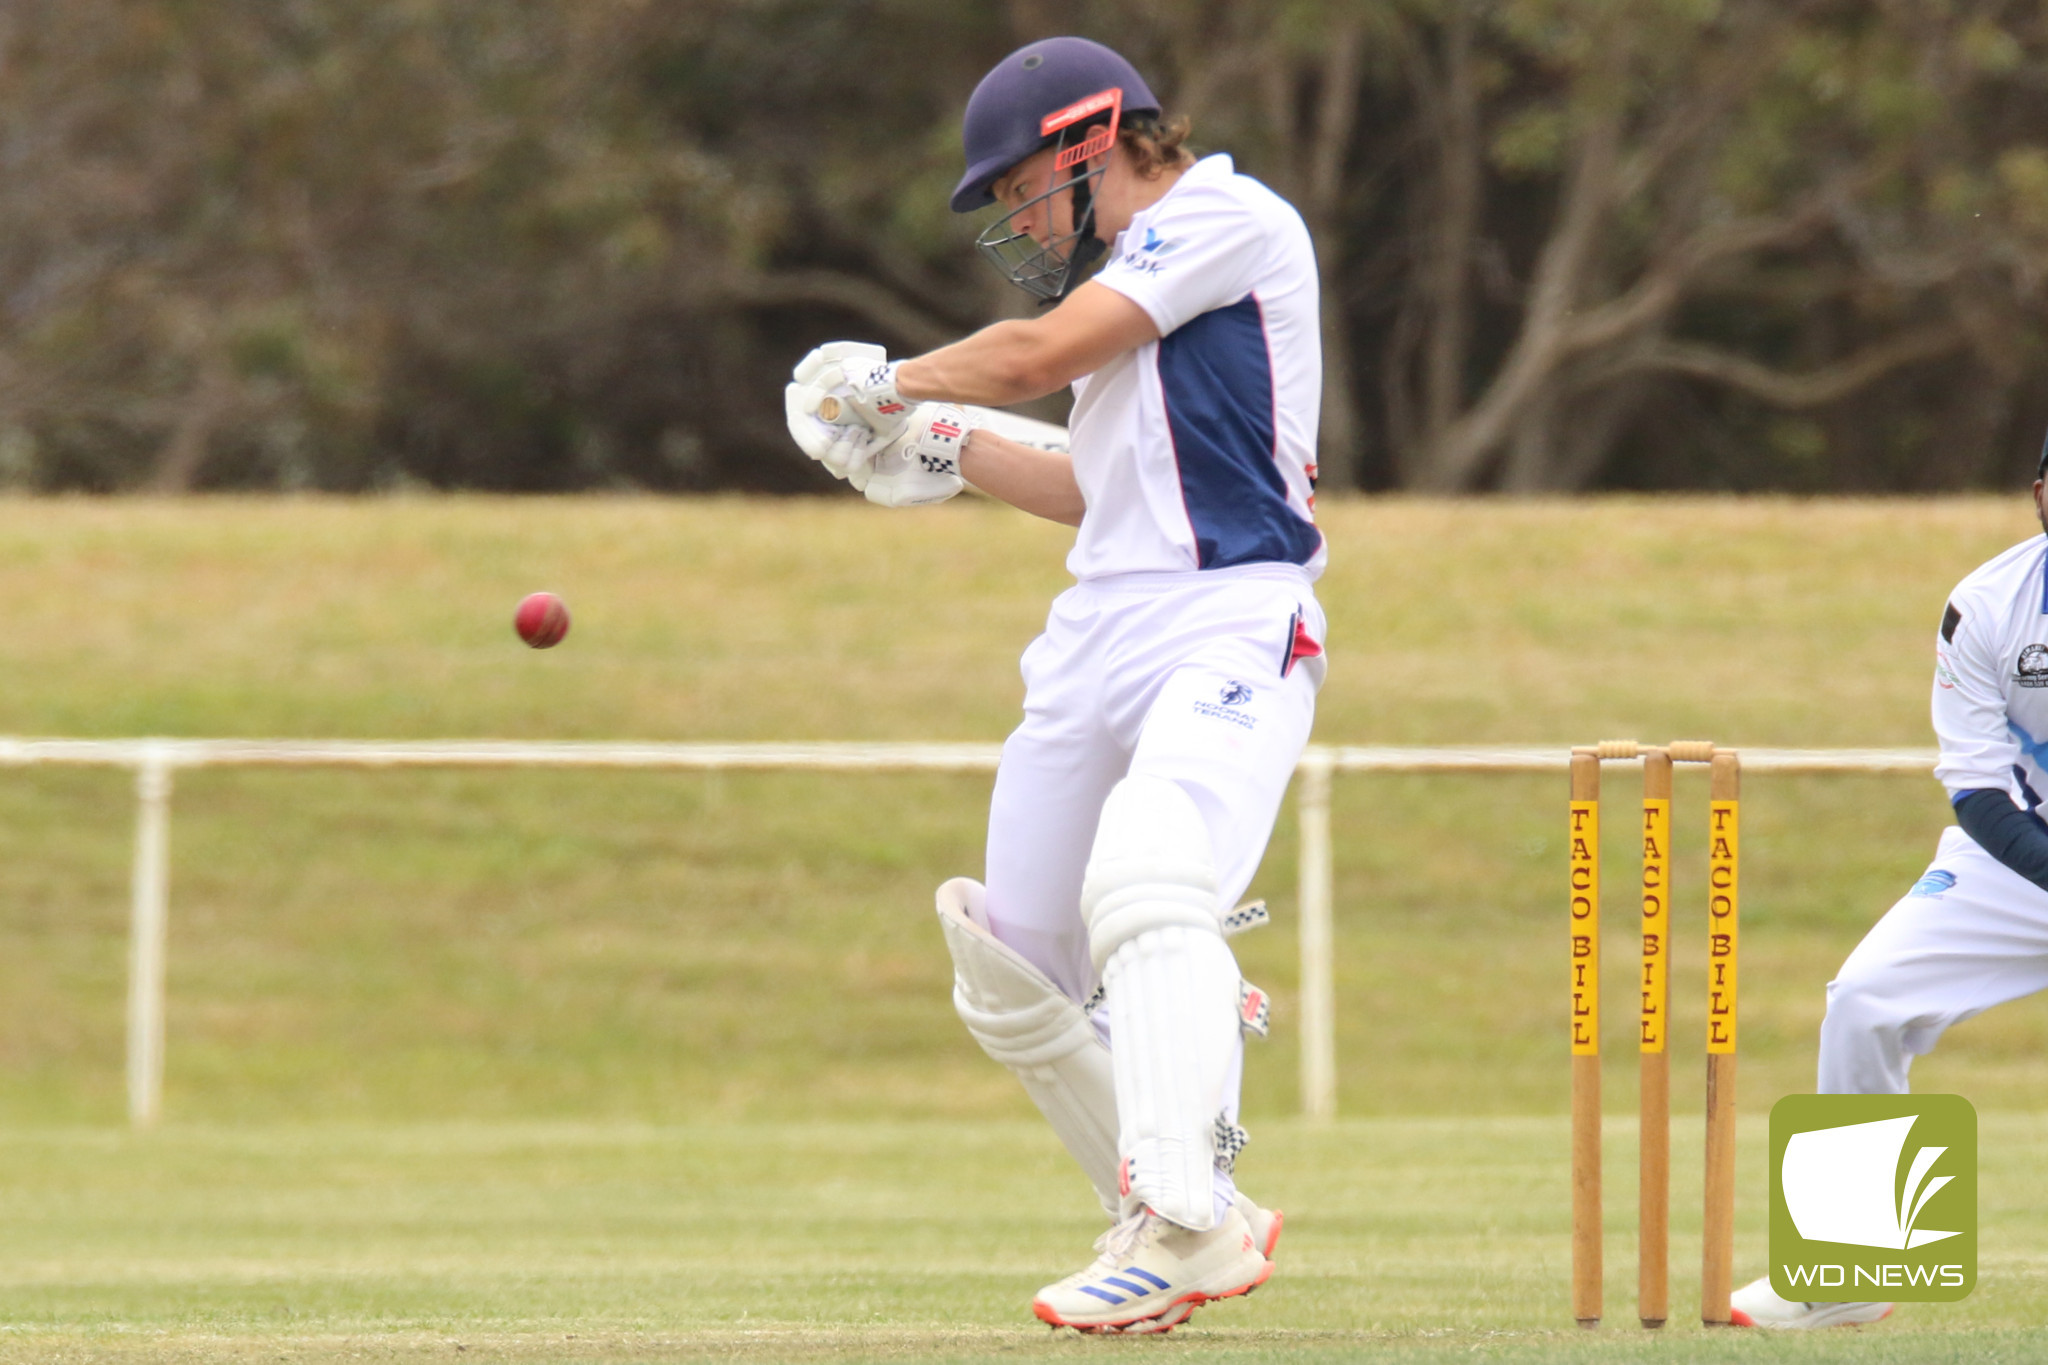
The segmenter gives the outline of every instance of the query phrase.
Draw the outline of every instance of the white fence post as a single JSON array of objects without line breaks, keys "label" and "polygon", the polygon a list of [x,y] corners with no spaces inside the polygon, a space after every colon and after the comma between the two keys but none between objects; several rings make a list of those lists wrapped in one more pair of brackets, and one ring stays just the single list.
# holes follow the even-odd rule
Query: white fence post
[{"label": "white fence post", "polygon": [[[997,769],[999,745],[851,743],[683,744],[472,741],[166,740],[85,740],[0,736],[0,768],[44,764],[133,767],[137,770],[138,828],[133,872],[127,1053],[128,1104],[132,1124],[144,1128],[160,1117],[165,1044],[165,973],[169,878],[169,803],[176,766],[218,766],[511,768],[524,766],[722,771],[866,771],[988,773]],[[1305,750],[1297,770],[1300,830],[1301,1100],[1304,1115],[1318,1121],[1335,1117],[1336,1097],[1330,798],[1332,773],[1487,773],[1565,771],[1570,751],[1563,747],[1312,747]],[[1932,749],[1743,750],[1743,767],[1751,773],[1926,773],[1936,762]]]},{"label": "white fence post", "polygon": [[165,985],[169,874],[168,823],[173,770],[166,749],[147,748],[137,769],[137,830],[132,879],[126,1074],[130,1125],[145,1129],[160,1117],[164,1063]]},{"label": "white fence post", "polygon": [[1332,854],[1330,835],[1330,810],[1332,755],[1325,749],[1306,750],[1298,770],[1300,783],[1297,799],[1300,844],[1299,863],[1299,918],[1301,1027],[1300,1078],[1302,1113],[1311,1120],[1328,1121],[1336,1114],[1335,1025],[1333,970]]}]

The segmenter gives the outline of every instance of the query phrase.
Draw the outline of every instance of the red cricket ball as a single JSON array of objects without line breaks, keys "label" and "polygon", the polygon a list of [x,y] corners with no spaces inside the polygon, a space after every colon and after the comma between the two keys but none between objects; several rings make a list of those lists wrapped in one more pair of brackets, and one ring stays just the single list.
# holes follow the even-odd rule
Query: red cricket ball
[{"label": "red cricket ball", "polygon": [[525,597],[516,608],[514,623],[517,633],[531,648],[542,649],[552,647],[564,638],[570,627],[570,613],[561,598],[550,592],[536,592]]}]

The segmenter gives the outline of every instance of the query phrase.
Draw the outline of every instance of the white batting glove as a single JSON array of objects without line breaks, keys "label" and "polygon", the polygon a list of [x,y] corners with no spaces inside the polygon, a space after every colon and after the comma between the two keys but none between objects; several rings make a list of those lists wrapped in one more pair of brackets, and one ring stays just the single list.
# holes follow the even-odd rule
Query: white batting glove
[{"label": "white batting glove", "polygon": [[797,445],[809,457],[819,462],[836,478],[853,481],[858,488],[866,475],[865,454],[874,437],[870,429],[847,409],[847,420],[836,423],[825,420],[816,410],[823,395],[792,382],[785,390],[785,415],[788,428]]},{"label": "white batting glove", "polygon": [[960,457],[968,436],[978,426],[960,407],[942,403],[922,403],[911,411],[904,431],[892,441],[874,440],[866,451],[864,478],[858,484],[869,501],[892,508],[940,503],[957,495],[965,485],[960,473]]},{"label": "white batting glove", "polygon": [[870,432],[885,442],[901,434],[907,424],[910,407],[894,390],[895,367],[880,346],[856,342],[835,342],[816,348],[795,367],[791,383],[785,388],[785,415],[790,434],[805,454],[825,465],[834,476],[862,486],[865,472],[862,452]]},{"label": "white batting glove", "polygon": [[[850,361],[867,367],[886,362],[886,353],[881,347],[855,342],[835,342],[815,349],[797,365],[785,390],[785,415],[788,428],[798,447],[809,457],[822,463],[836,478],[849,479],[866,471],[856,467],[856,450],[865,445],[869,430],[856,409],[840,400],[850,399],[851,391],[844,383],[843,366]],[[832,400],[829,418],[819,412],[827,398]]]},{"label": "white batting glove", "polygon": [[913,405],[898,396],[895,380],[898,362],[887,361],[885,355],[879,355],[871,362],[846,362],[842,367],[846,396],[852,402],[862,421],[884,440],[893,439],[909,425]]}]

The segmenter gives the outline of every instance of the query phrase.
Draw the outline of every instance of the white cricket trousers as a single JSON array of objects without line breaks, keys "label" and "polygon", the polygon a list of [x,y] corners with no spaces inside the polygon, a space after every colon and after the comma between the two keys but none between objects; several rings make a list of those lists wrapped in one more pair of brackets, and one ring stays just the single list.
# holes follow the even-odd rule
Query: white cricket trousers
[{"label": "white cricket trousers", "polygon": [[1817,1089],[1819,1093],[1907,1093],[1912,1060],[1931,1051],[1947,1027],[1998,1005],[2048,988],[2048,893],[1998,862],[1957,826],[1943,832],[1935,859],[1917,883],[1865,936],[1827,987],[1828,1005],[1821,1032]]},{"label": "white cricket trousers", "polygon": [[[1263,564],[1200,572],[1131,574],[1084,580],[1054,600],[1045,631],[1024,653],[1025,719],[1005,742],[991,805],[986,867],[987,907],[992,933],[1046,973],[1071,998],[1085,1003],[1097,984],[1078,900],[1103,804],[1113,785],[1130,774],[1172,779],[1190,795],[1205,821],[1217,865],[1220,916],[1243,896],[1263,856],[1281,800],[1310,732],[1323,659],[1292,660],[1297,624],[1318,644],[1325,638],[1325,619],[1306,574],[1290,565]],[[1241,1054],[1228,1087],[1227,1115],[1235,1122]],[[1096,1029],[1107,1039],[1107,1011],[1096,1011]],[[1219,1173],[1218,1198],[1227,1201],[1231,1182]]]}]

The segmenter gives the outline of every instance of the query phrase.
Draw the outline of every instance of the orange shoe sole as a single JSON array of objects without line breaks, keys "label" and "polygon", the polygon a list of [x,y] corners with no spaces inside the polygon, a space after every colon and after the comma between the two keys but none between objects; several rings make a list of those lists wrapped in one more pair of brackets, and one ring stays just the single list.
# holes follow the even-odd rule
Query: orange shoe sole
[{"label": "orange shoe sole", "polygon": [[[1120,1321],[1095,1323],[1077,1323],[1066,1320],[1042,1300],[1034,1299],[1032,1307],[1035,1316],[1054,1328],[1067,1327],[1084,1334],[1119,1334],[1164,1333],[1185,1322],[1195,1309],[1207,1303],[1247,1295],[1264,1283],[1273,1274],[1274,1263],[1268,1258],[1254,1279],[1239,1287],[1217,1294],[1194,1292],[1174,1300],[1158,1312]],[[1274,1235],[1268,1241],[1277,1243],[1277,1223]]]}]

